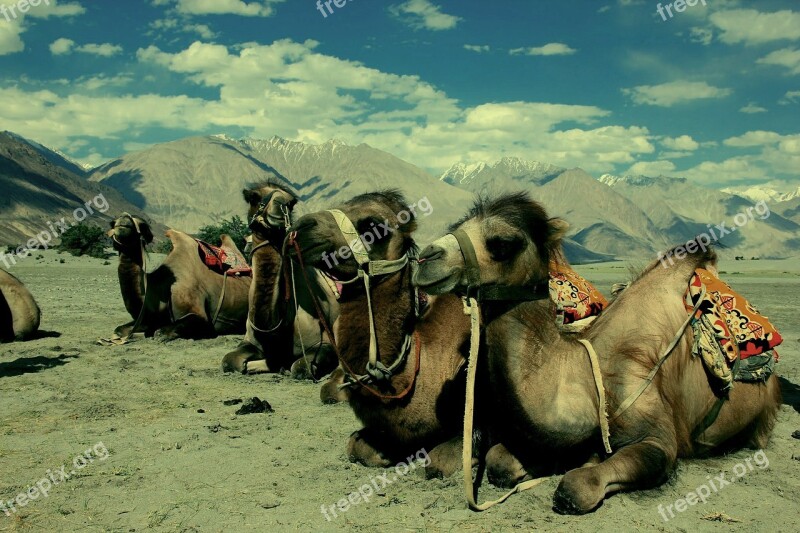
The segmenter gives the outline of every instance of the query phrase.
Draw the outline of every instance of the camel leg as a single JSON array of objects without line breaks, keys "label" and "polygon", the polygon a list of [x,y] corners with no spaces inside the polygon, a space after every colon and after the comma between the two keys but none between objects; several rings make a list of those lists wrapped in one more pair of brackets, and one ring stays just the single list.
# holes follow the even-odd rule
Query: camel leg
[{"label": "camel leg", "polygon": [[251,361],[264,359],[263,355],[258,347],[244,340],[235,350],[225,355],[222,362],[222,368],[223,372],[232,372],[247,373],[247,363]]},{"label": "camel leg", "polygon": [[130,331],[131,332],[136,321],[135,320],[119,326],[114,330],[115,335],[121,338],[124,338],[130,335]]},{"label": "camel leg", "polygon": [[[338,364],[338,361],[331,345],[324,344],[312,350],[310,348],[306,353],[308,358],[308,362],[304,356],[299,358],[292,364],[290,372],[293,378],[298,380],[315,379],[320,376],[325,376],[334,370]],[[310,369],[307,367],[310,363]]]},{"label": "camel leg", "polygon": [[349,395],[346,389],[341,390],[338,388],[344,381],[344,372],[340,367],[333,371],[330,377],[322,386],[320,392],[320,398],[323,404],[333,404],[347,401],[349,396]]},{"label": "camel leg", "polygon": [[368,467],[376,467],[385,468],[394,465],[389,458],[392,454],[387,450],[382,451],[378,449],[380,441],[386,441],[379,434],[366,428],[351,434],[347,447],[347,454],[351,462],[358,463]]},{"label": "camel leg", "polygon": [[486,456],[486,467],[487,477],[490,483],[498,487],[505,488],[511,488],[521,482],[532,478],[520,461],[502,444],[496,444],[489,449]]},{"label": "camel leg", "polygon": [[[425,475],[427,479],[440,478],[445,478],[449,477],[462,468],[462,437],[457,437],[436,446],[428,453],[429,463],[425,468]],[[473,464],[477,463],[477,459],[473,459]]]},{"label": "camel leg", "polygon": [[195,340],[214,338],[216,333],[204,316],[196,314],[186,314],[174,323],[164,327],[156,331],[155,335],[161,342],[169,342],[181,338]]},{"label": "camel leg", "polygon": [[648,437],[642,441],[622,448],[605,461],[595,466],[586,466],[572,470],[566,473],[559,485],[554,496],[554,511],[564,514],[582,514],[590,512],[600,505],[607,495],[621,490],[640,489],[656,486],[665,480],[669,471],[674,467],[677,454],[677,445],[673,438],[670,444],[654,437]]}]

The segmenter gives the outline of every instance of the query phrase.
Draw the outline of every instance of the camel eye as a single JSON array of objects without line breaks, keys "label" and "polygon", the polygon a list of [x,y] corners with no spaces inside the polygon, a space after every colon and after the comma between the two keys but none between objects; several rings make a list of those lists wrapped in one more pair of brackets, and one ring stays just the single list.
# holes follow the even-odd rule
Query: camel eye
[{"label": "camel eye", "polygon": [[492,237],[486,241],[486,247],[493,260],[498,261],[506,261],[513,258],[521,252],[525,243],[522,238],[517,236],[512,237]]},{"label": "camel eye", "polygon": [[356,225],[356,228],[360,235],[364,236],[367,234],[371,234],[375,241],[379,241],[387,236],[384,227],[384,222],[376,217],[369,217],[359,221]]}]

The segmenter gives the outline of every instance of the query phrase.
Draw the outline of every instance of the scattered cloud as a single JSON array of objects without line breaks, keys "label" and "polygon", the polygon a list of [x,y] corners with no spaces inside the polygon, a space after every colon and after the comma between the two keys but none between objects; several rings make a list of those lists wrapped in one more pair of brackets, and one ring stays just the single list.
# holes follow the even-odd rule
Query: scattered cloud
[{"label": "scattered cloud", "polygon": [[692,151],[696,150],[701,146],[690,135],[683,135],[675,138],[669,137],[664,137],[659,140],[661,145],[668,149],[678,151]]},{"label": "scattered cloud", "polygon": [[751,147],[768,145],[777,143],[784,137],[779,134],[769,131],[758,130],[748,132],[740,136],[729,138],[722,142],[727,146],[736,147]]},{"label": "scattered cloud", "polygon": [[773,51],[766,56],[757,60],[757,63],[761,64],[774,65],[785,67],[789,70],[791,74],[800,74],[800,49],[783,48],[783,49]]},{"label": "scattered cloud", "polygon": [[196,24],[174,18],[164,18],[155,20],[149,24],[149,28],[155,32],[166,31],[175,31],[183,33],[196,34],[201,38],[207,40],[214,39],[217,35],[207,24]]},{"label": "scattered cloud", "polygon": [[516,48],[509,51],[511,55],[547,56],[560,55],[572,55],[578,51],[562,43],[553,42],[539,47]]},{"label": "scattered cloud", "polygon": [[608,5],[600,7],[597,11],[597,13],[600,14],[610,11],[611,7],[611,6]]},{"label": "scattered cloud", "polygon": [[11,20],[7,21],[3,18],[0,18],[0,56],[19,52],[24,50],[25,46],[21,36],[24,31],[19,20]]},{"label": "scattered cloud", "polygon": [[464,49],[475,52],[480,53],[489,52],[490,50],[490,46],[488,45],[475,45],[465,44]]},{"label": "scattered cloud", "polygon": [[781,105],[787,105],[795,103],[800,103],[800,91],[789,91],[777,102]]},{"label": "scattered cloud", "polygon": [[692,27],[690,30],[690,41],[694,43],[698,43],[706,46],[710,45],[713,39],[713,32],[710,28],[696,27]]},{"label": "scattered cloud", "polygon": [[665,107],[670,107],[674,105],[698,100],[723,98],[732,94],[732,89],[714,87],[705,82],[674,81],[658,85],[645,85],[622,89],[623,93],[631,98],[634,103],[640,105],[651,105]]},{"label": "scattered cloud", "polygon": [[[51,4],[41,4],[35,7],[29,5],[29,10],[25,13],[17,13],[16,17],[0,16],[0,56],[16,53],[25,50],[25,45],[21,35],[27,30],[24,23],[25,17],[45,19],[52,17],[69,17],[83,14],[85,10],[79,3],[71,3],[65,4],[52,0]],[[4,8],[8,9],[8,5],[3,4]]]},{"label": "scattered cloud", "polygon": [[105,57],[111,57],[124,51],[121,46],[109,43],[97,44],[88,44],[77,46],[73,40],[65,38],[60,38],[49,45],[50,50],[53,55],[65,55],[70,54],[74,51],[94,55]]},{"label": "scattered cloud", "polygon": [[720,31],[719,36],[720,41],[729,44],[742,43],[746,45],[756,45],[775,41],[788,40],[800,40],[800,12],[785,10],[769,13],[760,12],[754,9],[735,9],[714,12],[709,17],[710,22]]},{"label": "scattered cloud", "polygon": [[752,102],[739,109],[740,112],[747,114],[754,114],[763,113],[768,111],[766,108],[759,106]]},{"label": "scattered cloud", "polygon": [[441,11],[441,7],[434,4],[428,0],[408,0],[401,4],[390,6],[389,10],[392,15],[401,19],[415,29],[424,29],[436,31],[453,29],[462,18],[452,15],[446,14]]},{"label": "scattered cloud", "polygon": [[186,15],[194,15],[198,16],[211,15],[235,15],[249,17],[267,17],[272,16],[275,12],[275,5],[281,3],[286,0],[256,0],[248,2],[241,0],[154,0],[154,5],[175,5],[175,10],[179,13]]},{"label": "scattered cloud", "polygon": [[671,161],[661,160],[656,161],[644,161],[638,162],[632,165],[625,174],[630,175],[640,175],[653,176],[666,175],[672,173],[676,170],[676,166]]}]

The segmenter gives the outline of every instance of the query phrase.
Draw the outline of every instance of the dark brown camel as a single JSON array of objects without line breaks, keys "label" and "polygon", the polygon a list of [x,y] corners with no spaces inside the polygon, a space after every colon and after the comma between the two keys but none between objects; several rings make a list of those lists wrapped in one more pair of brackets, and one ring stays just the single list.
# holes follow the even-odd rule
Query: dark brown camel
[{"label": "dark brown camel", "polygon": [[[207,268],[199,255],[197,240],[184,233],[170,229],[165,235],[172,241],[173,249],[161,265],[151,273],[144,275],[145,257],[144,246],[153,240],[152,231],[145,221],[137,217],[125,215],[113,220],[109,234],[120,257],[118,273],[124,304],[134,321],[118,327],[114,333],[126,340],[138,320],[137,330],[166,341],[178,338],[198,339],[211,338],[221,334],[243,333],[245,328],[250,277],[232,275],[224,276]],[[237,247],[228,236],[222,235],[223,247],[233,249]]]},{"label": "dark brown camel", "polygon": [[25,287],[23,283],[14,276],[4,270],[0,269],[0,342],[6,342],[19,341],[28,339],[37,332],[40,324],[40,310],[29,290]]},{"label": "dark brown camel", "polygon": [[[313,287],[309,288],[299,268],[284,261],[283,248],[287,225],[298,199],[282,185],[267,183],[243,190],[244,199],[249,205],[248,215],[252,232],[252,257],[253,279],[249,296],[249,317],[246,337],[238,347],[223,358],[222,366],[224,371],[245,373],[276,372],[289,367],[295,377],[319,377],[333,370],[338,363],[329,341],[319,324],[312,302],[310,290],[320,303],[328,323],[333,323],[338,315],[338,303],[333,292],[315,270],[309,268],[306,273]],[[290,279],[294,267],[296,295]],[[296,310],[295,296],[300,302],[299,314]]]},{"label": "dark brown camel", "polygon": [[[417,296],[411,281],[412,263],[403,260],[417,251],[412,235],[417,225],[403,196],[396,190],[361,195],[338,207],[360,235],[368,235],[369,259],[373,263],[391,261],[396,272],[371,276],[371,298],[375,317],[377,357],[384,369],[395,368],[378,378],[367,377],[370,348],[370,325],[366,289],[361,281],[345,284],[340,300],[340,316],[334,332],[342,367],[351,378],[346,393],[347,399],[364,428],[352,434],[347,445],[349,460],[369,466],[384,467],[395,463],[424,448],[431,457],[428,475],[448,475],[457,470],[460,463],[460,450],[465,354],[469,333],[468,323],[464,319],[461,302],[457,298],[447,295],[433,299],[421,317],[416,314]],[[340,280],[349,280],[358,275],[358,264],[345,250],[353,242],[344,237],[331,212],[323,211],[301,217],[294,225],[295,238],[305,262]],[[337,383],[334,379],[326,387],[335,389]],[[352,383],[361,376],[366,383]]]},{"label": "dark brown camel", "polygon": [[[776,374],[762,384],[737,383],[714,423],[693,439],[693,434],[716,403],[702,362],[691,355],[692,339],[690,327],[642,395],[615,420],[612,414],[638,388],[687,320],[683,297],[695,268],[714,265],[717,256],[710,252],[692,254],[665,270],[657,260],[580,336],[595,346],[608,399],[608,413],[612,413],[610,432],[613,453],[596,462],[566,472],[554,496],[555,511],[577,514],[593,511],[612,492],[649,488],[664,482],[679,457],[692,457],[728,449],[733,446],[765,447],[774,424],[781,396]],[[553,304],[548,298],[529,302],[489,301],[482,303],[487,355],[478,386],[491,387],[482,414],[494,441],[502,443],[491,449],[486,460],[496,477],[511,484],[549,471],[548,464],[579,465],[595,454],[602,457],[598,392],[586,348],[573,338],[562,337],[553,322]],[[481,287],[510,286],[522,294],[547,278],[549,257],[558,252],[566,223],[548,217],[543,207],[519,193],[486,203],[480,202],[452,230],[462,230],[475,247]],[[414,281],[432,293],[461,292],[466,285],[465,261],[457,238],[450,233],[429,246],[420,256],[421,264]]]}]

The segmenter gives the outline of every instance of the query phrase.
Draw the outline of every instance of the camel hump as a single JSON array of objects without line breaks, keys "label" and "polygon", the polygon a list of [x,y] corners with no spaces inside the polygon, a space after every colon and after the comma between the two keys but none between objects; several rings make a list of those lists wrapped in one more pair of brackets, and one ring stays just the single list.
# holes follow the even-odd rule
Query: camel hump
[{"label": "camel hump", "polygon": [[172,241],[173,249],[170,255],[177,255],[190,254],[194,256],[198,256],[197,248],[197,244],[196,240],[187,234],[176,230],[168,230],[164,235]]},{"label": "camel hump", "polygon": [[237,254],[242,255],[240,250],[233,239],[227,234],[222,234],[220,238],[221,238],[221,248],[231,250],[236,252]]}]

